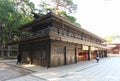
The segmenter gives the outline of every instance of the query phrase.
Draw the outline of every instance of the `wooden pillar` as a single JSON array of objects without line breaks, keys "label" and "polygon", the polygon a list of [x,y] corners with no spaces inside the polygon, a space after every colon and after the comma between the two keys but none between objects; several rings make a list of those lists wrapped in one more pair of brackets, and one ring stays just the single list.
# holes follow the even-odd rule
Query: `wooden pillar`
[{"label": "wooden pillar", "polygon": [[7,58],[11,57],[10,56],[10,50],[11,50],[9,45],[8,47],[7,45]]},{"label": "wooden pillar", "polygon": [[1,52],[1,57],[5,57],[4,53],[4,49],[2,47]]},{"label": "wooden pillar", "polygon": [[104,53],[103,49],[101,50],[102,58],[104,58]]},{"label": "wooden pillar", "polygon": [[17,57],[19,53],[20,55],[21,53],[21,59],[22,57],[21,62],[22,64],[23,60],[23,53],[22,49],[23,51],[21,43],[19,43],[18,48],[18,52]]},{"label": "wooden pillar", "polygon": [[90,62],[91,58],[91,46],[88,46],[88,59]]},{"label": "wooden pillar", "polygon": [[51,64],[51,40],[49,38],[48,42],[48,46],[47,53],[47,69],[50,68]]},{"label": "wooden pillar", "polygon": [[77,63],[77,43],[75,46],[75,63]]},{"label": "wooden pillar", "polygon": [[19,43],[18,48],[18,54],[21,54],[23,56],[21,48],[21,43]]},{"label": "wooden pillar", "polygon": [[119,53],[120,55],[120,44],[118,44],[119,48],[118,47]]},{"label": "wooden pillar", "polygon": [[104,50],[104,57],[107,57],[107,50]]},{"label": "wooden pillar", "polygon": [[101,56],[101,52],[100,48],[98,48],[98,52],[99,58],[103,58]]},{"label": "wooden pillar", "polygon": [[100,47],[98,50],[99,58],[101,58],[101,52]]},{"label": "wooden pillar", "polygon": [[31,49],[30,47],[31,51],[30,49],[30,54],[31,58],[30,56],[31,60],[30,63],[32,66],[33,60],[33,43],[31,43]]},{"label": "wooden pillar", "polygon": [[102,48],[103,58],[107,56],[105,55],[108,53],[105,53],[105,49],[103,49]]},{"label": "wooden pillar", "polygon": [[64,48],[64,65],[67,65],[66,56],[66,45]]},{"label": "wooden pillar", "polygon": [[96,57],[99,56],[99,48],[96,52]]}]

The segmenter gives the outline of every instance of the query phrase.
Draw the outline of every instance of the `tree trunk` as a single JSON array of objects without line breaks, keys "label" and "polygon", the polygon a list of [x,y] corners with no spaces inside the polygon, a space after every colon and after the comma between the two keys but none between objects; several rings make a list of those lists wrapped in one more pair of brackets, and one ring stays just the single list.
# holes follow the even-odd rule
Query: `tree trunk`
[{"label": "tree trunk", "polygon": [[1,47],[1,57],[4,57],[4,51]]},{"label": "tree trunk", "polygon": [[10,46],[7,46],[7,58],[11,57],[10,56]]}]

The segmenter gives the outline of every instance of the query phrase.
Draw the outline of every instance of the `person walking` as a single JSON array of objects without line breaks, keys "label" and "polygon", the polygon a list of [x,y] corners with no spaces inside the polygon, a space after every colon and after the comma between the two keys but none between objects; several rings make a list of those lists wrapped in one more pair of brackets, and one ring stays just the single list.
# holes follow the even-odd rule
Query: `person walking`
[{"label": "person walking", "polygon": [[18,54],[17,59],[17,63],[15,64],[20,64],[21,66],[21,62],[22,58],[21,54]]},{"label": "person walking", "polygon": [[96,57],[97,63],[99,63],[99,56]]}]

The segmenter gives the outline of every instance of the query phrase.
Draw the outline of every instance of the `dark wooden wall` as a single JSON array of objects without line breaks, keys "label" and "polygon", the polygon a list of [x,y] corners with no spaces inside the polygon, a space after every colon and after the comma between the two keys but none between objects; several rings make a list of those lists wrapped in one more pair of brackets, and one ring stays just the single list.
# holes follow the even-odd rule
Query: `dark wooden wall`
[{"label": "dark wooden wall", "polygon": [[[32,42],[20,44],[20,50],[22,54],[22,59],[23,57],[22,62],[25,63],[29,63],[36,64],[42,66],[47,66],[48,56],[49,53],[47,52],[49,51],[48,44],[48,40],[46,40],[44,41]],[[29,58],[30,60],[31,61],[28,60]]]}]

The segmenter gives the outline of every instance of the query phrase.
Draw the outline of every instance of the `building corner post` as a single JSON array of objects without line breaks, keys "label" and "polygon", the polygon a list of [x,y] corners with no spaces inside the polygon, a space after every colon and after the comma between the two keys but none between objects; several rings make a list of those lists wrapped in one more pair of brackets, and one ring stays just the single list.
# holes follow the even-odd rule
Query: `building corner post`
[{"label": "building corner post", "polygon": [[88,46],[88,61],[92,60],[91,59],[91,46]]},{"label": "building corner post", "polygon": [[51,39],[49,39],[48,42],[48,46],[47,59],[47,69],[50,68],[51,62],[50,58],[51,56]]}]

